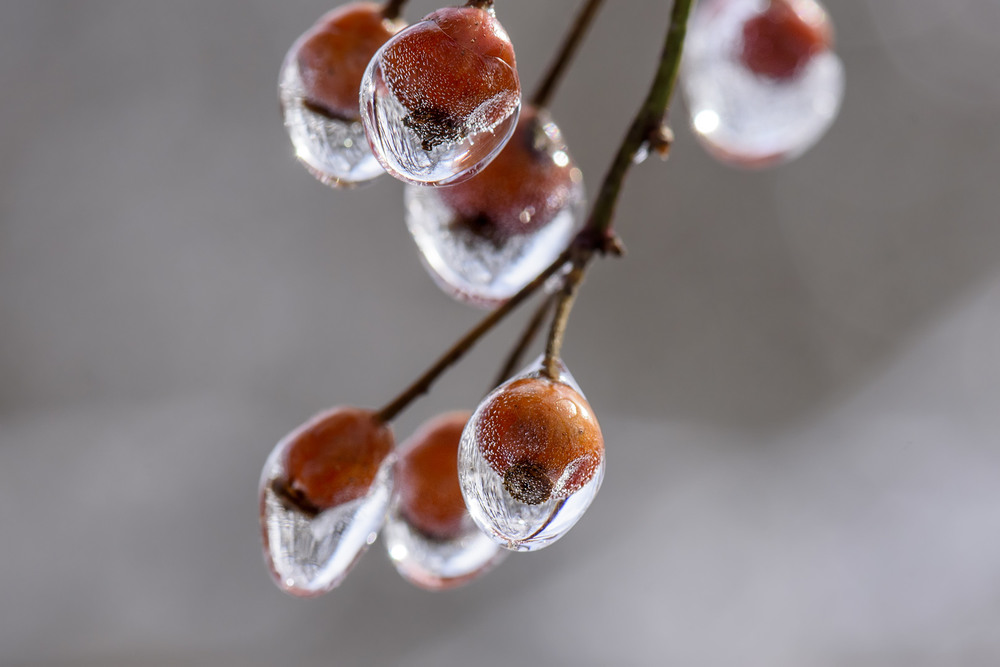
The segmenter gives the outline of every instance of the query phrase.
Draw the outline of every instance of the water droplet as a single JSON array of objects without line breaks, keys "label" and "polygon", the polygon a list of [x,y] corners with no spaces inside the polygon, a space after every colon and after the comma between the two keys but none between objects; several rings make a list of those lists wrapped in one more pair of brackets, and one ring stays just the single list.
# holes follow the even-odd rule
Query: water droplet
[{"label": "water droplet", "polygon": [[491,11],[470,7],[440,9],[387,41],[368,65],[361,87],[361,111],[369,143],[385,170],[400,180],[422,185],[444,185],[457,183],[477,173],[494,158],[513,133],[520,110],[520,87],[510,40]]},{"label": "water droplet", "polygon": [[648,141],[643,141],[633,156],[632,161],[633,165],[639,165],[646,161],[650,154],[650,146]]},{"label": "water droplet", "polygon": [[580,171],[573,164],[558,128],[546,113],[526,108],[511,139],[497,158],[478,175],[458,185],[442,188],[406,187],[406,223],[418,247],[423,262],[438,285],[447,293],[461,300],[485,307],[494,307],[513,295],[558,257],[581,227],[585,217],[585,194]]},{"label": "water droplet", "polygon": [[378,463],[373,479],[366,489],[358,489],[361,495],[327,508],[314,508],[289,486],[288,456],[290,448],[310,429],[321,428],[324,420],[331,415],[332,411],[320,415],[287,436],[272,451],[263,469],[260,485],[260,511],[265,557],[275,582],[285,591],[295,596],[310,597],[325,593],[341,583],[355,563],[374,540],[383,523],[390,503],[395,455],[391,452]]},{"label": "water droplet", "polygon": [[[512,385],[528,378],[543,378],[540,358],[517,376],[506,382],[485,398],[471,418],[463,433],[459,451],[459,477],[463,494],[471,516],[480,529],[503,547],[518,551],[530,551],[542,548],[559,539],[578,521],[592,501],[600,487],[605,469],[602,438],[597,462],[582,456],[566,466],[555,481],[539,473],[539,466],[513,463],[503,476],[494,467],[497,457],[503,458],[504,452],[486,452],[481,441],[485,432],[493,432],[495,424],[487,423],[487,414],[496,399]],[[506,433],[520,429],[518,447],[527,451],[544,452],[553,440],[526,424],[514,420]],[[559,383],[567,385],[583,396],[571,374],[560,364]],[[524,470],[524,475],[510,475],[511,470]],[[516,500],[509,489],[522,498]],[[580,444],[574,441],[568,448]]]},{"label": "water droplet", "polygon": [[425,589],[442,590],[467,583],[495,566],[507,554],[497,544],[480,532],[468,514],[459,486],[457,464],[459,441],[470,412],[449,412],[429,421],[400,447],[396,467],[396,492],[383,533],[387,552],[400,574],[410,582]]},{"label": "water droplet", "polygon": [[[713,156],[726,163],[744,167],[765,167],[796,158],[817,142],[835,119],[843,96],[844,74],[842,62],[829,47],[831,31],[825,10],[814,0],[702,0],[692,14],[682,65],[682,82],[695,135]],[[789,21],[773,19],[776,12],[792,17]]]},{"label": "water droplet", "polygon": [[370,150],[361,121],[358,96],[365,67],[378,48],[404,24],[385,20],[380,6],[373,3],[349,3],[330,12],[299,38],[286,55],[279,80],[279,95],[285,126],[296,152],[296,156],[312,175],[325,184],[333,186],[352,186],[367,182],[383,174],[383,169]]}]

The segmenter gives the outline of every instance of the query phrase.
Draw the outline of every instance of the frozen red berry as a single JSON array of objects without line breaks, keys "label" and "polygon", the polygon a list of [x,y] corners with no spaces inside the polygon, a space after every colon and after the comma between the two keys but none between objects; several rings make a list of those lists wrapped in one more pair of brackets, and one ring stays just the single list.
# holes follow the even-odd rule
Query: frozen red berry
[{"label": "frozen red berry", "polygon": [[520,88],[513,47],[507,34],[497,20],[492,10],[473,6],[443,8],[436,11],[388,43],[381,53],[380,63],[385,84],[408,113],[402,122],[420,138],[423,149],[428,151],[441,144],[457,143],[471,133],[492,129],[519,108]]},{"label": "frozen red berry", "polygon": [[295,55],[304,92],[305,103],[318,112],[330,117],[348,120],[359,120],[359,92],[363,75],[368,63],[381,46],[403,26],[401,22],[385,19],[382,5],[368,2],[353,2],[340,7],[326,14],[310,31],[305,34],[295,48]]},{"label": "frozen red berry", "polygon": [[600,427],[586,399],[575,389],[567,384],[544,377],[526,377],[507,384],[491,396],[483,407],[476,425],[475,438],[480,452],[491,468],[503,478],[503,485],[514,499],[527,504],[541,504],[552,498],[566,498],[581,489],[598,471],[604,455],[604,442]]},{"label": "frozen red berry", "polygon": [[832,47],[832,29],[828,18],[811,0],[807,2],[796,0],[770,0],[766,9],[750,19],[743,25],[741,60],[747,68],[759,75],[779,80],[791,78],[798,74],[815,55]]},{"label": "frozen red berry", "polygon": [[459,484],[457,459],[460,439],[470,412],[452,412],[440,416],[425,424],[401,446],[396,468],[396,482],[400,511],[410,525],[428,537],[441,540],[452,539],[461,534],[466,526],[468,515]]},{"label": "frozen red berry", "polygon": [[477,175],[461,183],[440,189],[439,196],[453,214],[455,223],[500,242],[506,237],[530,233],[544,226],[565,208],[580,178],[578,170],[562,147],[553,150],[553,144],[544,133],[546,128],[533,107],[526,107],[522,112],[513,135],[496,158]]},{"label": "frozen red berry", "polygon": [[358,408],[341,406],[333,409],[305,427],[290,440],[284,453],[285,487],[286,495],[303,510],[322,511],[361,498],[367,494],[383,461],[393,448],[394,440],[390,428],[378,420],[374,412]]}]

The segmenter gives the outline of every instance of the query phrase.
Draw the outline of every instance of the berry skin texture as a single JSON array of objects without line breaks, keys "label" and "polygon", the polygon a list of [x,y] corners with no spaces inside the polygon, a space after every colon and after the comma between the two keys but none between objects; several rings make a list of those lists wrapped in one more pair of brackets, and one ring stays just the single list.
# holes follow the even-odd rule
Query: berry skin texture
[{"label": "berry skin texture", "polygon": [[833,39],[831,25],[827,16],[812,3],[793,0],[771,0],[767,8],[761,13],[747,21],[743,27],[743,39],[740,57],[744,65],[755,74],[777,80],[787,80],[796,76],[815,55],[831,48]]},{"label": "berry skin texture", "polygon": [[401,446],[395,477],[401,513],[412,526],[431,539],[446,540],[458,537],[466,526],[468,514],[461,492],[458,476],[458,450],[462,432],[470,416],[468,411],[444,414],[426,423]]},{"label": "berry skin texture", "polygon": [[369,62],[379,48],[403,26],[401,22],[384,19],[382,6],[376,3],[357,2],[344,5],[326,14],[302,39],[297,49],[296,58],[305,91],[305,104],[317,112],[332,118],[351,121],[359,119],[359,92],[363,75]]},{"label": "berry skin texture", "polygon": [[513,113],[519,103],[520,87],[513,47],[508,36],[491,11],[474,7],[449,7],[433,12],[385,47],[381,56],[381,67],[388,88],[409,113],[403,121],[422,141],[422,150],[429,151],[438,145],[456,143],[471,133],[489,130]]},{"label": "berry skin texture", "polygon": [[475,438],[481,453],[494,471],[503,477],[505,488],[516,501],[533,505],[556,499],[567,498],[587,484],[595,474],[604,456],[604,442],[600,427],[589,404],[581,394],[569,385],[543,377],[529,377],[513,381],[493,394],[483,409],[476,427]]},{"label": "berry skin texture", "polygon": [[285,494],[302,509],[315,513],[361,498],[367,494],[385,457],[390,453],[394,445],[394,439],[390,428],[376,419],[373,411],[352,407],[341,406],[334,408],[307,425],[289,444],[284,456]]},{"label": "berry skin texture", "polygon": [[505,238],[535,231],[549,223],[565,205],[574,188],[574,173],[579,178],[578,171],[562,152],[563,160],[557,161],[547,151],[537,149],[536,135],[543,130],[538,118],[537,110],[532,107],[524,107],[514,133],[497,157],[478,174],[458,184],[441,188],[439,194],[443,202],[455,212],[455,223],[501,244]]}]

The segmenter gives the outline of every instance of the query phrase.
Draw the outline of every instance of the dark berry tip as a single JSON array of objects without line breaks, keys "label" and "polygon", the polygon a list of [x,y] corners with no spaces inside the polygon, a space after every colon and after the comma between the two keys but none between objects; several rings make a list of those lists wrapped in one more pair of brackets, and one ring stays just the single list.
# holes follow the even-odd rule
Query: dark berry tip
[{"label": "dark berry tip", "polygon": [[517,501],[531,505],[537,505],[545,502],[551,497],[553,485],[542,467],[534,463],[526,462],[511,467],[504,474],[504,486],[508,493]]}]

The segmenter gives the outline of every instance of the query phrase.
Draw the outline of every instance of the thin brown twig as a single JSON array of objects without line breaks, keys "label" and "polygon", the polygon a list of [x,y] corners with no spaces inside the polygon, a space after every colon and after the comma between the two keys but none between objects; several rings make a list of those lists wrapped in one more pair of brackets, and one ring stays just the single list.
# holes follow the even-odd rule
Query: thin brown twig
[{"label": "thin brown twig", "polygon": [[412,384],[399,395],[378,411],[376,418],[384,423],[390,421],[415,399],[428,391],[433,382],[449,367],[456,362],[482,337],[521,303],[542,287],[548,278],[560,270],[571,258],[575,251],[574,248],[568,248],[551,264],[523,288],[506,302],[490,313],[464,335]]},{"label": "thin brown twig", "polygon": [[559,378],[559,358],[570,312],[579,287],[582,282],[589,253],[581,254],[574,258],[572,268],[565,278],[561,290],[557,293],[556,310],[547,339],[543,364],[542,373],[547,377],[554,380]]},{"label": "thin brown twig", "polygon": [[595,252],[606,252],[620,249],[620,242],[611,230],[616,206],[621,194],[625,177],[632,166],[637,153],[653,134],[661,132],[664,118],[675,87],[692,0],[675,0],[658,70],[646,98],[636,115],[606,175],[585,228],[581,231],[578,241],[582,251],[573,259],[573,271],[568,275],[558,303],[549,334],[543,368],[546,375],[553,379],[558,378],[558,360],[568,320],[578,288],[582,281],[589,263]]},{"label": "thin brown twig", "polygon": [[573,58],[584,35],[591,24],[604,0],[587,0],[577,14],[573,24],[565,36],[559,51],[554,61],[550,64],[549,68],[531,99],[530,104],[537,108],[547,107],[558,84],[561,80]]},{"label": "thin brown twig", "polygon": [[607,237],[613,221],[614,213],[626,175],[633,164],[636,155],[652,132],[659,132],[675,87],[686,31],[687,20],[693,0],[675,0],[670,24],[656,75],[647,96],[635,117],[605,177],[590,216],[587,231],[596,238]]},{"label": "thin brown twig", "polygon": [[490,389],[497,387],[511,377],[521,365],[526,351],[536,337],[550,311],[551,307],[555,301],[555,294],[546,296],[526,325],[521,335],[509,354]]}]

